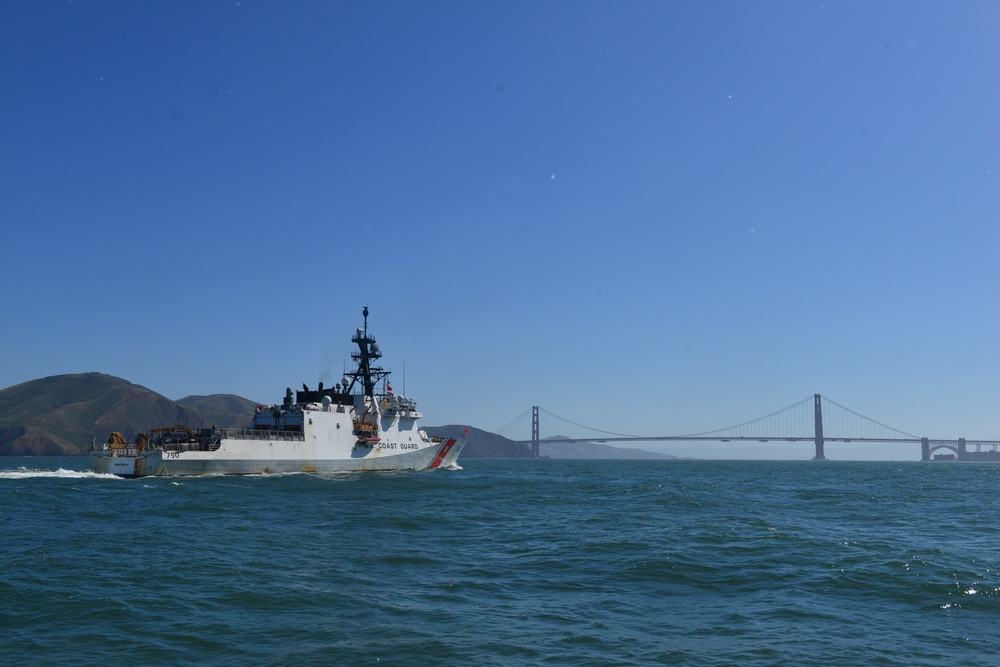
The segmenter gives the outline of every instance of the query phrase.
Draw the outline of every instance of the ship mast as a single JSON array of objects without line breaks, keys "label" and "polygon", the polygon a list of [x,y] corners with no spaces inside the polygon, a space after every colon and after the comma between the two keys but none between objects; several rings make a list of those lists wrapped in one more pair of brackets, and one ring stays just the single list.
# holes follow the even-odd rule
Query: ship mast
[{"label": "ship mast", "polygon": [[[351,339],[359,348],[350,355],[358,366],[354,372],[345,372],[343,380],[332,387],[324,389],[322,381],[316,391],[310,391],[304,383],[303,390],[296,393],[296,403],[303,404],[321,401],[325,397],[329,397],[339,405],[355,405],[352,396],[363,395],[369,399],[364,403],[377,412],[376,385],[392,373],[372,363],[381,357],[381,352],[375,338],[367,330],[368,306],[363,308],[364,324]],[[291,388],[286,391],[285,405],[291,405]],[[363,387],[361,394],[354,394],[355,387],[359,384]]]},{"label": "ship mast", "polygon": [[370,335],[367,330],[367,319],[369,312],[367,305],[363,310],[364,324],[363,328],[358,328],[356,333],[351,340],[358,345],[358,352],[353,355],[358,364],[358,370],[347,375],[352,378],[351,386],[352,390],[355,383],[359,381],[363,384],[364,395],[375,399],[375,385],[391,373],[371,363],[382,356],[374,336]]}]

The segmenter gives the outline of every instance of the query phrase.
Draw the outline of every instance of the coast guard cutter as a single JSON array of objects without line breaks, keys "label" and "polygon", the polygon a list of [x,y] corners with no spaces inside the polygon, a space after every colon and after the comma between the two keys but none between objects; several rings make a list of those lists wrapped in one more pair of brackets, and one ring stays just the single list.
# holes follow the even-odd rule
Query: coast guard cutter
[{"label": "coast guard cutter", "polygon": [[453,468],[467,440],[456,438],[431,438],[416,425],[422,416],[413,400],[394,393],[387,379],[391,373],[373,364],[381,357],[379,346],[367,328],[368,307],[363,308],[364,324],[351,339],[358,349],[351,355],[358,367],[332,388],[308,389],[307,385],[293,397],[289,388],[281,405],[258,406],[248,429],[192,429],[181,425],[155,429],[149,434],[140,434],[135,443],[127,443],[119,433],[113,433],[107,443],[93,446],[89,459],[92,471],[130,477],[217,474],[264,474],[269,473]]}]

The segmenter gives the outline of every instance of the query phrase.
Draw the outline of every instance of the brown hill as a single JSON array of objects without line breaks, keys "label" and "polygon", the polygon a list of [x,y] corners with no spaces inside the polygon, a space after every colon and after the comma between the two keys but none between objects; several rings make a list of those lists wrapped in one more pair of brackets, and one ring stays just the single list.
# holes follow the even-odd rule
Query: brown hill
[{"label": "brown hill", "polygon": [[115,377],[98,373],[86,373],[48,377],[20,384],[0,391],[0,455],[80,455],[86,453],[93,439],[103,441],[114,431],[121,432],[130,442],[137,433],[172,424],[183,424],[193,427],[211,426],[211,421],[199,413],[146,388]]},{"label": "brown hill", "polygon": [[250,426],[251,419],[258,403],[236,395],[228,394],[215,394],[206,396],[196,395],[188,396],[175,401],[180,405],[201,414],[214,425],[223,428],[246,428]]}]

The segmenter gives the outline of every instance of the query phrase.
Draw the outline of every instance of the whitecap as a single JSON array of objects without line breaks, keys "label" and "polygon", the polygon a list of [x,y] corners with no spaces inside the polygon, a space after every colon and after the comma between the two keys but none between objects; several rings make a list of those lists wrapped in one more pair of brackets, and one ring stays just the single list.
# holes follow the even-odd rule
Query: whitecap
[{"label": "whitecap", "polygon": [[10,479],[14,480],[34,478],[52,478],[75,479],[93,478],[96,479],[113,479],[117,480],[123,478],[110,474],[102,474],[89,471],[73,470],[68,470],[61,468],[56,470],[30,469],[24,467],[14,470],[0,470],[0,479]]}]

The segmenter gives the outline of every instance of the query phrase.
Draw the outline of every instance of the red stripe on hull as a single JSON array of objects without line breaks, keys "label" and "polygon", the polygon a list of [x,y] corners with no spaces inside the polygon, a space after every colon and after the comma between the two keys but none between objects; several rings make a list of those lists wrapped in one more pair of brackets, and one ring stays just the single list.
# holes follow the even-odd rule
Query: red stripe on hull
[{"label": "red stripe on hull", "polygon": [[438,467],[457,441],[455,438],[450,438],[443,445],[434,459],[428,467],[430,470]]}]

